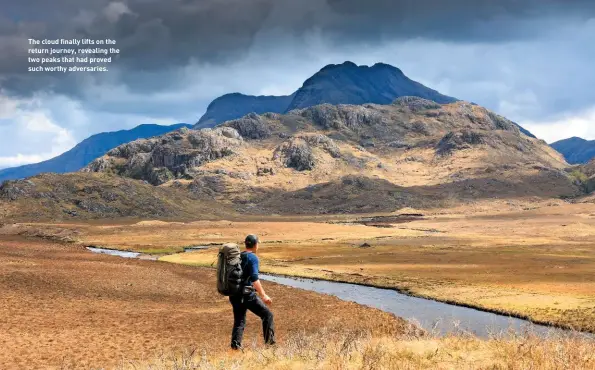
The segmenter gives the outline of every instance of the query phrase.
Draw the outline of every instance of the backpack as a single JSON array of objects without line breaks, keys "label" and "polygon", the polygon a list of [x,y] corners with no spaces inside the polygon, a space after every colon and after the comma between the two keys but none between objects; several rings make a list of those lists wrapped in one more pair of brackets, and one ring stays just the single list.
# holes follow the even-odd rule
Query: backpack
[{"label": "backpack", "polygon": [[218,255],[217,270],[217,288],[219,293],[225,296],[232,296],[241,295],[243,286],[242,281],[243,270],[241,264],[241,253],[237,244],[229,243],[220,247]]}]

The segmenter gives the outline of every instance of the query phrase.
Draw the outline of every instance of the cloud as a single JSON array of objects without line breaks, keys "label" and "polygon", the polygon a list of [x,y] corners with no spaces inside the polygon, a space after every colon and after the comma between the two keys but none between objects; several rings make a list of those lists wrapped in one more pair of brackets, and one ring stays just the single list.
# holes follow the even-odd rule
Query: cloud
[{"label": "cloud", "polygon": [[123,15],[128,14],[132,14],[130,10],[126,4],[122,2],[111,2],[105,7],[103,11],[104,15],[109,22],[114,23],[118,21]]},{"label": "cloud", "polygon": [[[595,31],[595,2],[579,0],[503,0],[499,1],[443,0],[370,0],[365,2],[350,0],[174,0],[165,2],[160,0],[52,0],[0,0],[0,142],[0,157],[7,163],[43,158],[68,149],[77,142],[95,133],[128,128],[144,123],[196,122],[210,101],[220,95],[236,91],[251,94],[291,94],[305,80],[326,64],[350,60],[360,64],[389,63],[402,69],[408,76],[444,93],[483,105],[527,126],[546,139],[572,134],[555,126],[564,119],[581,118],[587,123],[595,95],[595,71],[592,67],[595,51],[591,46]],[[25,73],[28,37],[66,38],[77,37],[116,39],[122,53],[105,74],[33,75]],[[580,134],[591,135],[582,122],[571,126]]]},{"label": "cloud", "polygon": [[25,155],[19,154],[12,156],[0,156],[0,169],[19,166],[32,163],[36,163],[52,158],[57,154],[47,153],[45,154]]},{"label": "cloud", "polygon": [[577,136],[589,140],[595,140],[595,105],[587,109],[574,115],[565,115],[550,121],[530,121],[522,122],[525,128],[529,129],[532,133],[550,143],[566,138]]},{"label": "cloud", "polygon": [[0,168],[45,160],[58,155],[75,145],[76,141],[70,131],[54,123],[49,115],[41,109],[33,106],[37,104],[33,101],[26,102],[10,99],[0,95],[0,136],[4,138],[0,151]]},{"label": "cloud", "polygon": [[78,142],[95,133],[131,128],[142,123],[170,124],[175,122],[171,117],[155,117],[139,114],[116,114],[83,110],[81,104],[67,97],[40,94],[30,99],[17,99],[6,96],[0,92],[0,168],[42,161],[59,155],[75,146]]},{"label": "cloud", "polygon": [[[485,0],[428,0],[408,1],[371,0],[364,3],[353,0],[250,0],[175,0],[171,1],[145,0],[112,1],[106,0],[87,0],[82,4],[73,0],[55,0],[50,2],[37,0],[20,1],[0,0],[0,6],[5,10],[5,18],[1,20],[0,48],[11,51],[0,54],[0,80],[4,88],[14,94],[26,95],[36,91],[49,89],[76,97],[83,93],[85,86],[84,79],[76,75],[64,76],[47,75],[31,77],[24,67],[27,46],[25,42],[29,37],[115,39],[123,52],[116,63],[127,85],[133,90],[145,88],[143,73],[147,71],[167,71],[183,67],[194,61],[202,63],[230,64],[246,56],[260,37],[268,40],[271,52],[296,39],[302,39],[312,32],[320,32],[333,48],[345,45],[380,45],[388,41],[399,41],[420,38],[436,41],[465,43],[506,42],[513,40],[541,37],[563,25],[583,22],[595,14],[595,2],[583,0],[502,0],[497,2]],[[164,76],[160,84],[165,84],[168,79]]]}]

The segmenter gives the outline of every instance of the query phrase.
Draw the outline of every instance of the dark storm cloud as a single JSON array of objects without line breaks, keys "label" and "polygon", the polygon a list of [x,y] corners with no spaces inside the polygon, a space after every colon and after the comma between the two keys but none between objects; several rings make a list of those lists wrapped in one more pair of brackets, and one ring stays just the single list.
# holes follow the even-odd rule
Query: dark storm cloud
[{"label": "dark storm cloud", "polygon": [[[578,20],[585,20],[595,15],[595,3],[591,0],[486,0],[482,1],[472,0],[401,0],[397,1],[385,0],[368,0],[364,4],[357,0],[328,0],[329,7],[338,15],[340,20],[334,27],[339,34],[348,34],[355,37],[373,37],[379,34],[400,38],[417,36],[441,40],[458,41],[498,41],[534,35],[544,31],[537,24],[554,16],[559,20],[566,17]],[[342,20],[348,19],[358,27],[349,28]]]},{"label": "dark storm cloud", "polygon": [[152,84],[158,87],[168,83],[167,71],[186,65],[193,60],[198,62],[223,64],[235,61],[250,49],[256,36],[270,37],[272,50],[310,30],[316,30],[332,43],[367,43],[420,37],[448,41],[490,42],[530,37],[541,33],[557,25],[548,20],[554,16],[578,21],[594,15],[595,2],[588,0],[501,0],[497,1],[451,0],[366,0],[250,0],[128,0],[122,1],[96,0],[26,0],[22,1],[0,0],[3,17],[0,22],[0,88],[23,96],[42,89],[77,96],[88,81],[87,76],[26,75],[26,38],[111,38],[117,40],[122,53],[112,67],[125,71],[119,74],[120,81],[135,90],[145,88],[148,80],[138,72],[162,71],[162,76],[153,76]]}]

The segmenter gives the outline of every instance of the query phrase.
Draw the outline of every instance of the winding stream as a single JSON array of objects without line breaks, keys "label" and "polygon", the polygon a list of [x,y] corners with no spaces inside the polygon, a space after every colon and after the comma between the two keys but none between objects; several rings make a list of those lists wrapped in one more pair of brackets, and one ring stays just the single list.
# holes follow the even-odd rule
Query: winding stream
[{"label": "winding stream", "polygon": [[[302,278],[293,278],[260,274],[261,279],[292,287],[335,296],[346,301],[350,301],[391,313],[415,323],[427,331],[441,335],[461,331],[471,333],[484,338],[488,337],[492,334],[507,333],[511,335],[529,332],[544,336],[552,334],[571,333],[565,330],[535,324],[525,320],[502,315],[411,296],[391,290],[352,284]],[[86,248],[94,253],[100,253],[129,258],[144,258],[141,253],[114,250],[91,247]],[[589,334],[583,334],[579,335],[592,336]]]},{"label": "winding stream", "polygon": [[278,283],[284,285],[331,295],[346,301],[350,301],[391,313],[417,324],[425,330],[441,335],[463,331],[485,338],[493,334],[503,333],[518,334],[529,332],[541,335],[547,335],[566,331],[532,323],[526,320],[516,318],[421,298],[414,297],[392,290],[352,284],[300,278],[294,278],[266,275],[260,274],[261,279]]}]

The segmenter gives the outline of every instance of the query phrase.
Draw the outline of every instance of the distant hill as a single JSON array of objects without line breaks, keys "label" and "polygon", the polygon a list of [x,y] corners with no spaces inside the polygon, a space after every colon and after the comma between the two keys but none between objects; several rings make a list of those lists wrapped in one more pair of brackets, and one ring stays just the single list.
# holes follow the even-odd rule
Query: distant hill
[{"label": "distant hill", "polygon": [[[236,93],[224,95],[216,99],[208,106],[207,111],[200,119],[194,128],[198,129],[213,127],[224,122],[240,118],[250,113],[262,114],[267,112],[276,113],[287,113],[292,110],[312,107],[321,104],[342,104],[359,105],[367,103],[380,104],[389,104],[399,97],[412,96],[429,100],[442,104],[454,103],[459,99],[444,95],[436,91],[408,78],[399,68],[383,63],[378,63],[372,66],[360,66],[348,61],[341,64],[329,64],[304,82],[302,87],[289,96],[253,96]],[[521,132],[530,137],[535,138],[530,132],[515,124]]]},{"label": "distant hill", "polygon": [[230,93],[222,96],[216,99],[208,106],[207,111],[200,119],[195,128],[204,128],[213,127],[223,122],[241,117],[249,113],[255,113],[260,114],[268,112],[284,112],[287,108],[293,99],[293,95],[285,96],[253,96],[236,93]]},{"label": "distant hill", "polygon": [[79,170],[89,164],[93,160],[102,156],[110,150],[122,144],[139,139],[148,138],[160,135],[185,127],[190,127],[190,125],[180,124],[166,126],[151,124],[141,125],[129,130],[125,130],[96,134],[86,139],[70,150],[57,157],[38,163],[0,170],[0,183],[6,180],[19,179],[34,176],[38,174],[47,172],[60,173],[74,172]]},{"label": "distant hill", "polygon": [[595,140],[590,141],[577,137],[573,137],[568,139],[558,141],[550,145],[563,155],[569,164],[585,164],[595,157]]}]

